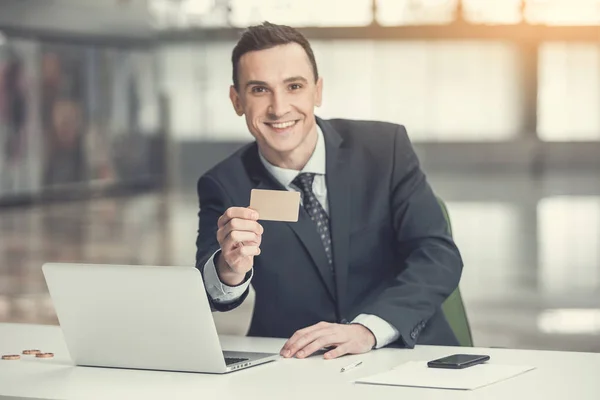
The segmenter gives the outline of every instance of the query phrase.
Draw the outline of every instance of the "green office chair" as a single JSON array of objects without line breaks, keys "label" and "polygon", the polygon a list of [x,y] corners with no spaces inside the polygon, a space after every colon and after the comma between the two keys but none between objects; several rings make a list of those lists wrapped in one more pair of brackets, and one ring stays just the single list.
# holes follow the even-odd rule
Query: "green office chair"
[{"label": "green office chair", "polygon": [[[473,343],[471,331],[461,294],[458,286],[455,291],[450,295],[442,305],[442,310],[461,346],[468,347],[473,347]],[[447,207],[442,199],[438,198],[438,202],[446,219],[451,236],[452,234],[452,228]]]}]

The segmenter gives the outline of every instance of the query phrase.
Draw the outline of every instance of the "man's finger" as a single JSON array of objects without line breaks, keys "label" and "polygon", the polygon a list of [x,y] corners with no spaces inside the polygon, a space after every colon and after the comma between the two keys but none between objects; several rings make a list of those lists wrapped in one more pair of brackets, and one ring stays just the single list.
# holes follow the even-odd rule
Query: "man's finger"
[{"label": "man's finger", "polygon": [[308,327],[303,328],[295,332],[293,336],[287,341],[290,342],[297,340],[300,337],[313,331],[318,329],[322,329],[330,325],[329,323],[322,321],[318,323]]},{"label": "man's finger", "polygon": [[234,231],[230,233],[229,237],[225,239],[225,241],[234,244],[238,244],[246,242],[258,242],[259,238],[257,234],[253,232]]},{"label": "man's finger", "polygon": [[349,353],[349,348],[348,344],[343,343],[345,344],[341,344],[334,349],[324,354],[324,358],[327,359],[334,359],[342,356]]},{"label": "man's finger", "polygon": [[332,324],[330,324],[323,321],[308,327],[299,330],[294,333],[286,342],[280,351],[280,355],[285,357],[287,352],[291,346],[297,342],[301,337],[313,331],[318,329],[322,329]]},{"label": "man's finger", "polygon": [[240,207],[229,207],[225,212],[218,220],[218,228],[224,227],[230,220],[234,218],[238,218],[248,220],[254,220],[254,221],[258,220],[258,213],[255,211],[248,208]]},{"label": "man's finger", "polygon": [[[329,328],[319,328],[302,336],[288,347],[289,357],[296,356],[297,352],[303,349],[308,345],[313,342],[321,338],[329,335],[334,332]],[[325,346],[327,344],[323,344],[321,347]]]},{"label": "man's finger", "polygon": [[[235,219],[230,220],[228,224],[218,229],[217,234],[217,241],[222,244],[230,235],[236,232],[247,232],[256,235],[256,237],[261,237],[264,229],[260,224],[255,221],[244,220],[237,218],[233,218]],[[255,240],[256,239],[251,239],[247,241]]]},{"label": "man's finger", "polygon": [[323,334],[313,341],[297,352],[297,358],[304,358],[308,357],[317,351],[324,347],[335,345],[339,345],[339,336],[335,333],[331,333],[327,334]]},{"label": "man's finger", "polygon": [[264,231],[264,228],[257,221],[239,218],[236,217],[232,219],[226,224],[225,228],[234,231],[247,231],[255,233],[260,236]]}]

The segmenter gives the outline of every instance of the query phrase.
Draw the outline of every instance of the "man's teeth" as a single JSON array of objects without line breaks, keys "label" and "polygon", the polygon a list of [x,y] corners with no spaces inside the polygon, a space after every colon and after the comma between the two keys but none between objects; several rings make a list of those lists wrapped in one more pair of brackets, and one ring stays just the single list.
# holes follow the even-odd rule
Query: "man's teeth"
[{"label": "man's teeth", "polygon": [[289,121],[291,122],[279,123],[271,123],[270,125],[275,128],[280,129],[286,128],[294,125],[296,121]]}]

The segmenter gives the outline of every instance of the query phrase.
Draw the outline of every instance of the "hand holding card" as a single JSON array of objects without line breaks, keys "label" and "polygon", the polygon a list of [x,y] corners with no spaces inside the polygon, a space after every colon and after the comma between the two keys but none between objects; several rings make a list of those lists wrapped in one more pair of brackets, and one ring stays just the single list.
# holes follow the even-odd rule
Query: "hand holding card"
[{"label": "hand holding card", "polygon": [[262,239],[263,227],[256,221],[264,220],[294,222],[298,220],[300,200],[300,193],[281,190],[275,191],[254,189],[251,193],[251,199],[249,208],[239,207],[231,207],[219,218],[218,223],[217,239],[221,248],[221,252],[215,259],[219,276],[222,282],[231,286],[235,286],[243,282],[246,273],[252,269],[255,256],[260,254],[260,244]]},{"label": "hand holding card", "polygon": [[240,207],[230,207],[218,220],[217,240],[222,251],[214,258],[221,281],[230,286],[235,286],[239,284],[244,280],[246,273],[252,269],[253,265],[254,257],[260,254],[260,244],[262,239],[263,227],[257,222],[258,218],[258,213],[248,208]]}]

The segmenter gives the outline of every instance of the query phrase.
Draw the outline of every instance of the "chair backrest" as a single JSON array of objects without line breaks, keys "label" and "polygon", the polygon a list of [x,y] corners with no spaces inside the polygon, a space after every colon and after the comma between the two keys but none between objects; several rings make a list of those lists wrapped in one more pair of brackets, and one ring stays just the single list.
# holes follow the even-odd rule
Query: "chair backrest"
[{"label": "chair backrest", "polygon": [[[472,335],[466,312],[459,287],[457,287],[453,293],[448,297],[442,305],[442,309],[446,318],[450,325],[461,346],[472,347],[473,343]],[[438,201],[446,219],[450,235],[452,235],[452,226],[447,208],[443,200],[438,197]]]}]

